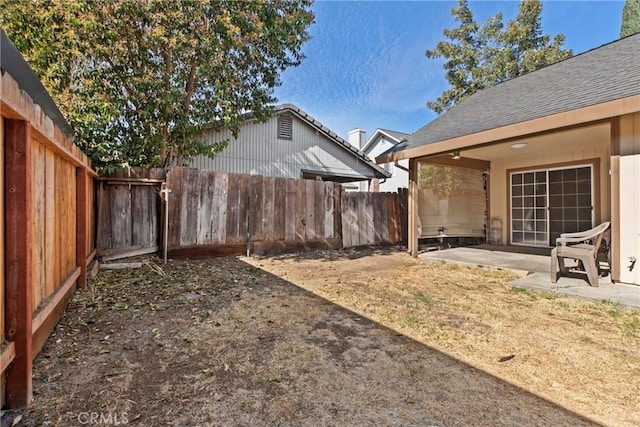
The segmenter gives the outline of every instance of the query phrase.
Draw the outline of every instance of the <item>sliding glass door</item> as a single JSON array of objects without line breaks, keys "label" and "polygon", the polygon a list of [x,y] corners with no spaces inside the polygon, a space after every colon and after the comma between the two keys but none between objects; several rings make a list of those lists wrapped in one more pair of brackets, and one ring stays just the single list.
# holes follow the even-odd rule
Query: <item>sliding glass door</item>
[{"label": "sliding glass door", "polygon": [[586,230],[593,226],[593,169],[591,165],[575,167],[513,172],[510,176],[511,243],[515,245],[538,246],[551,246],[555,244],[555,240],[562,233]]}]

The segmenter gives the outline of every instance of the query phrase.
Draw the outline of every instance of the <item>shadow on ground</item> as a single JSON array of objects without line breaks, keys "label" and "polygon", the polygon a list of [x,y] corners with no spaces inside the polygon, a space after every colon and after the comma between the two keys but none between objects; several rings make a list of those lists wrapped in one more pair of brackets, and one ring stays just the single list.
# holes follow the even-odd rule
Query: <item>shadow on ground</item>
[{"label": "shadow on ground", "polygon": [[138,270],[101,272],[89,290],[77,294],[67,312],[36,361],[34,369],[34,402],[23,418],[24,425],[86,425],[91,416],[131,425],[282,425],[303,426],[346,425],[461,426],[498,425],[596,425],[589,420],[347,310],[233,257],[196,261],[173,261],[163,269],[145,267]]}]

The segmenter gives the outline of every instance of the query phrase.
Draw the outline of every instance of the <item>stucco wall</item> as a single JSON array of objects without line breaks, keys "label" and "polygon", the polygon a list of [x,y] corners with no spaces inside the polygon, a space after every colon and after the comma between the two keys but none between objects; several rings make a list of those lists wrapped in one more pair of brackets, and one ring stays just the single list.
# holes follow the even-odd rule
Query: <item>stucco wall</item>
[{"label": "stucco wall", "polygon": [[[528,143],[525,149],[509,151],[509,156],[492,160],[490,172],[490,206],[489,219],[499,219],[502,223],[502,240],[504,244],[510,243],[509,228],[508,199],[509,195],[508,180],[508,171],[515,169],[532,169],[552,167],[565,164],[580,163],[588,164],[590,159],[599,159],[599,195],[596,187],[597,204],[595,213],[595,223],[610,220],[611,215],[609,190],[610,186],[610,178],[609,174],[611,149],[610,125],[606,124],[582,131],[571,130],[538,137],[524,139],[510,142],[511,145],[520,142]],[[550,149],[549,142],[550,137],[554,143]]]},{"label": "stucco wall", "polygon": [[[620,243],[620,281],[626,283],[640,284],[640,112],[620,117],[619,126],[620,157],[619,162],[620,193],[619,197],[620,207],[619,211],[620,229],[619,237]],[[637,260],[634,265],[632,261],[634,258]]]}]

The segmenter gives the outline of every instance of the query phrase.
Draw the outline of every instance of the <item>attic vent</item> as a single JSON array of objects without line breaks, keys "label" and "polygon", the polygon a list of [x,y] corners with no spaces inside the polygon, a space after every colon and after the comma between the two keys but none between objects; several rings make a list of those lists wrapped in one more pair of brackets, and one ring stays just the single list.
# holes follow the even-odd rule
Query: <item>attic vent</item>
[{"label": "attic vent", "polygon": [[292,140],[292,116],[284,115],[278,115],[278,130],[277,139]]}]

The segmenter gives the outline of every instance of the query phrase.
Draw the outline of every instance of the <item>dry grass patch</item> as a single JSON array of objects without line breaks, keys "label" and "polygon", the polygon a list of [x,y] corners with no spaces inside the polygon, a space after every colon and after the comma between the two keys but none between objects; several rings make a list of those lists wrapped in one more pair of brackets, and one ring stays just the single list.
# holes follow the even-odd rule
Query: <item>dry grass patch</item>
[{"label": "dry grass patch", "polygon": [[327,253],[245,260],[267,271],[285,278],[301,287],[443,352],[569,409],[609,425],[640,425],[640,349],[640,313],[626,310],[608,302],[592,302],[568,298],[551,293],[513,287],[507,283],[516,277],[507,271],[488,270],[414,259],[401,252],[383,252],[364,256],[349,252],[341,257]]}]

